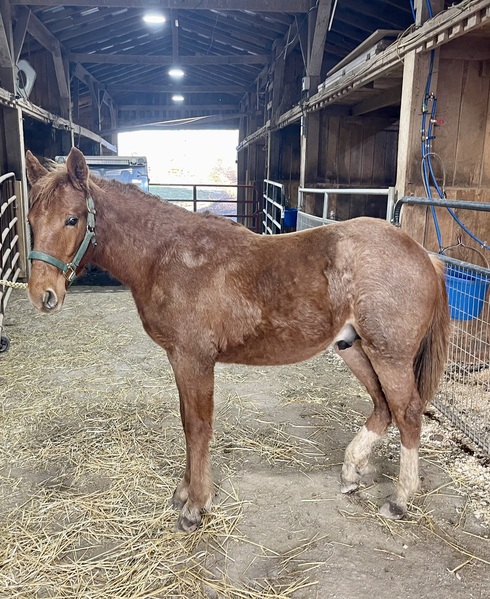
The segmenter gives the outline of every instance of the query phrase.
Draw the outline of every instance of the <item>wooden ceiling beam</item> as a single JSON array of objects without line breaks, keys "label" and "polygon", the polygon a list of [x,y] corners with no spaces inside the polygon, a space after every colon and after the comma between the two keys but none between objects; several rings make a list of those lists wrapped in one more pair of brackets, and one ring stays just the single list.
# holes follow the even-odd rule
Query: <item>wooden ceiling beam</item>
[{"label": "wooden ceiling beam", "polygon": [[228,27],[226,32],[221,29],[214,28],[214,33],[213,30],[213,24],[200,17],[200,15],[194,16],[185,15],[181,20],[181,26],[183,30],[192,34],[196,33],[208,38],[211,31],[213,34],[213,40],[217,42],[238,48],[245,51],[254,52],[263,52],[266,45],[265,40],[258,41],[255,36],[251,36],[244,31],[241,31],[235,27]]},{"label": "wooden ceiling beam", "polygon": [[[52,54],[53,61],[61,98],[67,103],[69,102],[69,91],[65,68],[63,61],[63,54],[66,54],[65,50],[62,45],[56,37],[52,35],[42,22],[30,11],[26,23],[27,31],[47,50]],[[99,81],[88,72],[79,62],[75,67],[74,74],[78,79],[82,81],[90,88],[96,87],[101,85]]]},{"label": "wooden ceiling beam", "polygon": [[27,25],[27,30],[52,56],[60,96],[64,104],[64,109],[68,112],[69,97],[68,80],[63,62],[62,47],[58,39],[53,36],[37,16],[31,13]]},{"label": "wooden ceiling beam", "polygon": [[4,23],[4,19],[0,16],[0,68],[12,68],[12,58],[10,50],[9,37],[8,32],[5,28]]},{"label": "wooden ceiling beam", "polygon": [[79,63],[76,63],[73,71],[73,75],[79,80],[84,83],[88,86],[88,81],[92,81],[94,84],[101,85],[99,81],[88,71]]},{"label": "wooden ceiling beam", "polygon": [[352,116],[359,116],[393,105],[399,105],[401,98],[401,80],[399,85],[389,89],[388,89],[382,93],[375,95],[364,100],[352,107]]},{"label": "wooden ceiling beam", "polygon": [[307,70],[307,75],[313,77],[320,77],[321,69],[323,61],[327,36],[328,24],[332,7],[332,0],[319,0],[317,7],[317,12],[310,50],[308,57]]},{"label": "wooden ceiling beam", "polygon": [[[113,85],[107,86],[107,91],[112,94],[141,92],[148,93],[171,93],[176,91],[175,85],[164,85],[160,86],[150,85],[151,86],[145,85],[143,90],[141,86],[128,84],[124,86]],[[184,94],[189,94],[216,93],[237,94],[241,95],[247,91],[247,87],[237,86],[179,86],[178,90]]]},{"label": "wooden ceiling beam", "polygon": [[[99,0],[97,6],[107,8],[151,8],[189,10],[215,10],[224,11],[245,9],[254,12],[274,12],[307,13],[311,7],[311,0],[247,0],[245,7],[243,0],[201,0],[197,2],[193,0],[161,0],[157,3],[149,4],[147,0]],[[11,0],[10,5],[17,5],[40,6],[46,7],[60,5],[56,0]],[[64,0],[63,6],[94,7],[94,0]]]},{"label": "wooden ceiling beam", "polygon": [[149,111],[153,110],[158,111],[175,111],[183,109],[193,111],[237,111],[238,107],[237,104],[221,104],[186,104],[177,106],[173,105],[159,105],[137,104],[119,104],[117,108],[120,111]]},{"label": "wooden ceiling beam", "polygon": [[[92,54],[70,53],[68,58],[73,62],[100,64],[140,64],[166,66],[173,64],[173,56],[107,54]],[[179,56],[179,65],[227,65],[236,64],[240,65],[259,64],[267,64],[271,59],[270,55],[245,55],[233,54],[231,55]]]},{"label": "wooden ceiling beam", "polygon": [[14,63],[17,64],[22,50],[27,30],[31,12],[27,7],[18,7],[16,14],[16,20],[13,32],[14,59]]}]

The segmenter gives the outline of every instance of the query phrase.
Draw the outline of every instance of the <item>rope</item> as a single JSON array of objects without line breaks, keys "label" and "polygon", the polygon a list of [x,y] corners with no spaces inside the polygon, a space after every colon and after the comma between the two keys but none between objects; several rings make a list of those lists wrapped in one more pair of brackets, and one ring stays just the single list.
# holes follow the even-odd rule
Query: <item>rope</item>
[{"label": "rope", "polygon": [[0,279],[0,286],[10,287],[12,288],[21,289],[25,289],[29,286],[28,285],[27,283],[14,282],[6,280]]}]

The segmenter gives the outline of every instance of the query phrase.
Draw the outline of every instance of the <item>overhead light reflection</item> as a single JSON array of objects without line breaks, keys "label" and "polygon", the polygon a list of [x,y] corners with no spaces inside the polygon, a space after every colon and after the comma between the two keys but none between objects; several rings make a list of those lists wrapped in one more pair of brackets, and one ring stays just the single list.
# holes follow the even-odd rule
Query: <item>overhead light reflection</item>
[{"label": "overhead light reflection", "polygon": [[157,13],[147,13],[143,15],[143,19],[146,23],[151,24],[161,24],[166,22],[166,18],[164,15]]},{"label": "overhead light reflection", "polygon": [[168,72],[169,76],[173,77],[174,78],[182,78],[184,75],[185,74],[182,68],[178,67],[171,67]]}]

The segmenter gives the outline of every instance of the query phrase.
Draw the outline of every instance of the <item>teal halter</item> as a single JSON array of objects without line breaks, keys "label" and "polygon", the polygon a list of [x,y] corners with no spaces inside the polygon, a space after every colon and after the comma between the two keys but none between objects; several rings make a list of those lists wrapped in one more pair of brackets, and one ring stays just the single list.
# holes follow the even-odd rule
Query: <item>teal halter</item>
[{"label": "teal halter", "polygon": [[96,213],[93,199],[89,194],[86,199],[88,212],[86,232],[81,244],[72,261],[66,264],[60,260],[41,251],[34,250],[29,253],[28,260],[38,260],[43,261],[56,267],[61,270],[66,280],[71,285],[75,279],[77,269],[90,244],[96,245],[95,234],[95,217]]}]

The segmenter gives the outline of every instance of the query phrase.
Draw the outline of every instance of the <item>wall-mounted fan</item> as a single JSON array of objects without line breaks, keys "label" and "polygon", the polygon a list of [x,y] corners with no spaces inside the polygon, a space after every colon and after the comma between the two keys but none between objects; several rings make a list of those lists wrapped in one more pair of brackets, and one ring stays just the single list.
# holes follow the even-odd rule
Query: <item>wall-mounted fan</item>
[{"label": "wall-mounted fan", "polygon": [[36,77],[36,73],[33,67],[25,60],[19,60],[16,66],[16,94],[22,98],[27,99],[31,93]]}]

